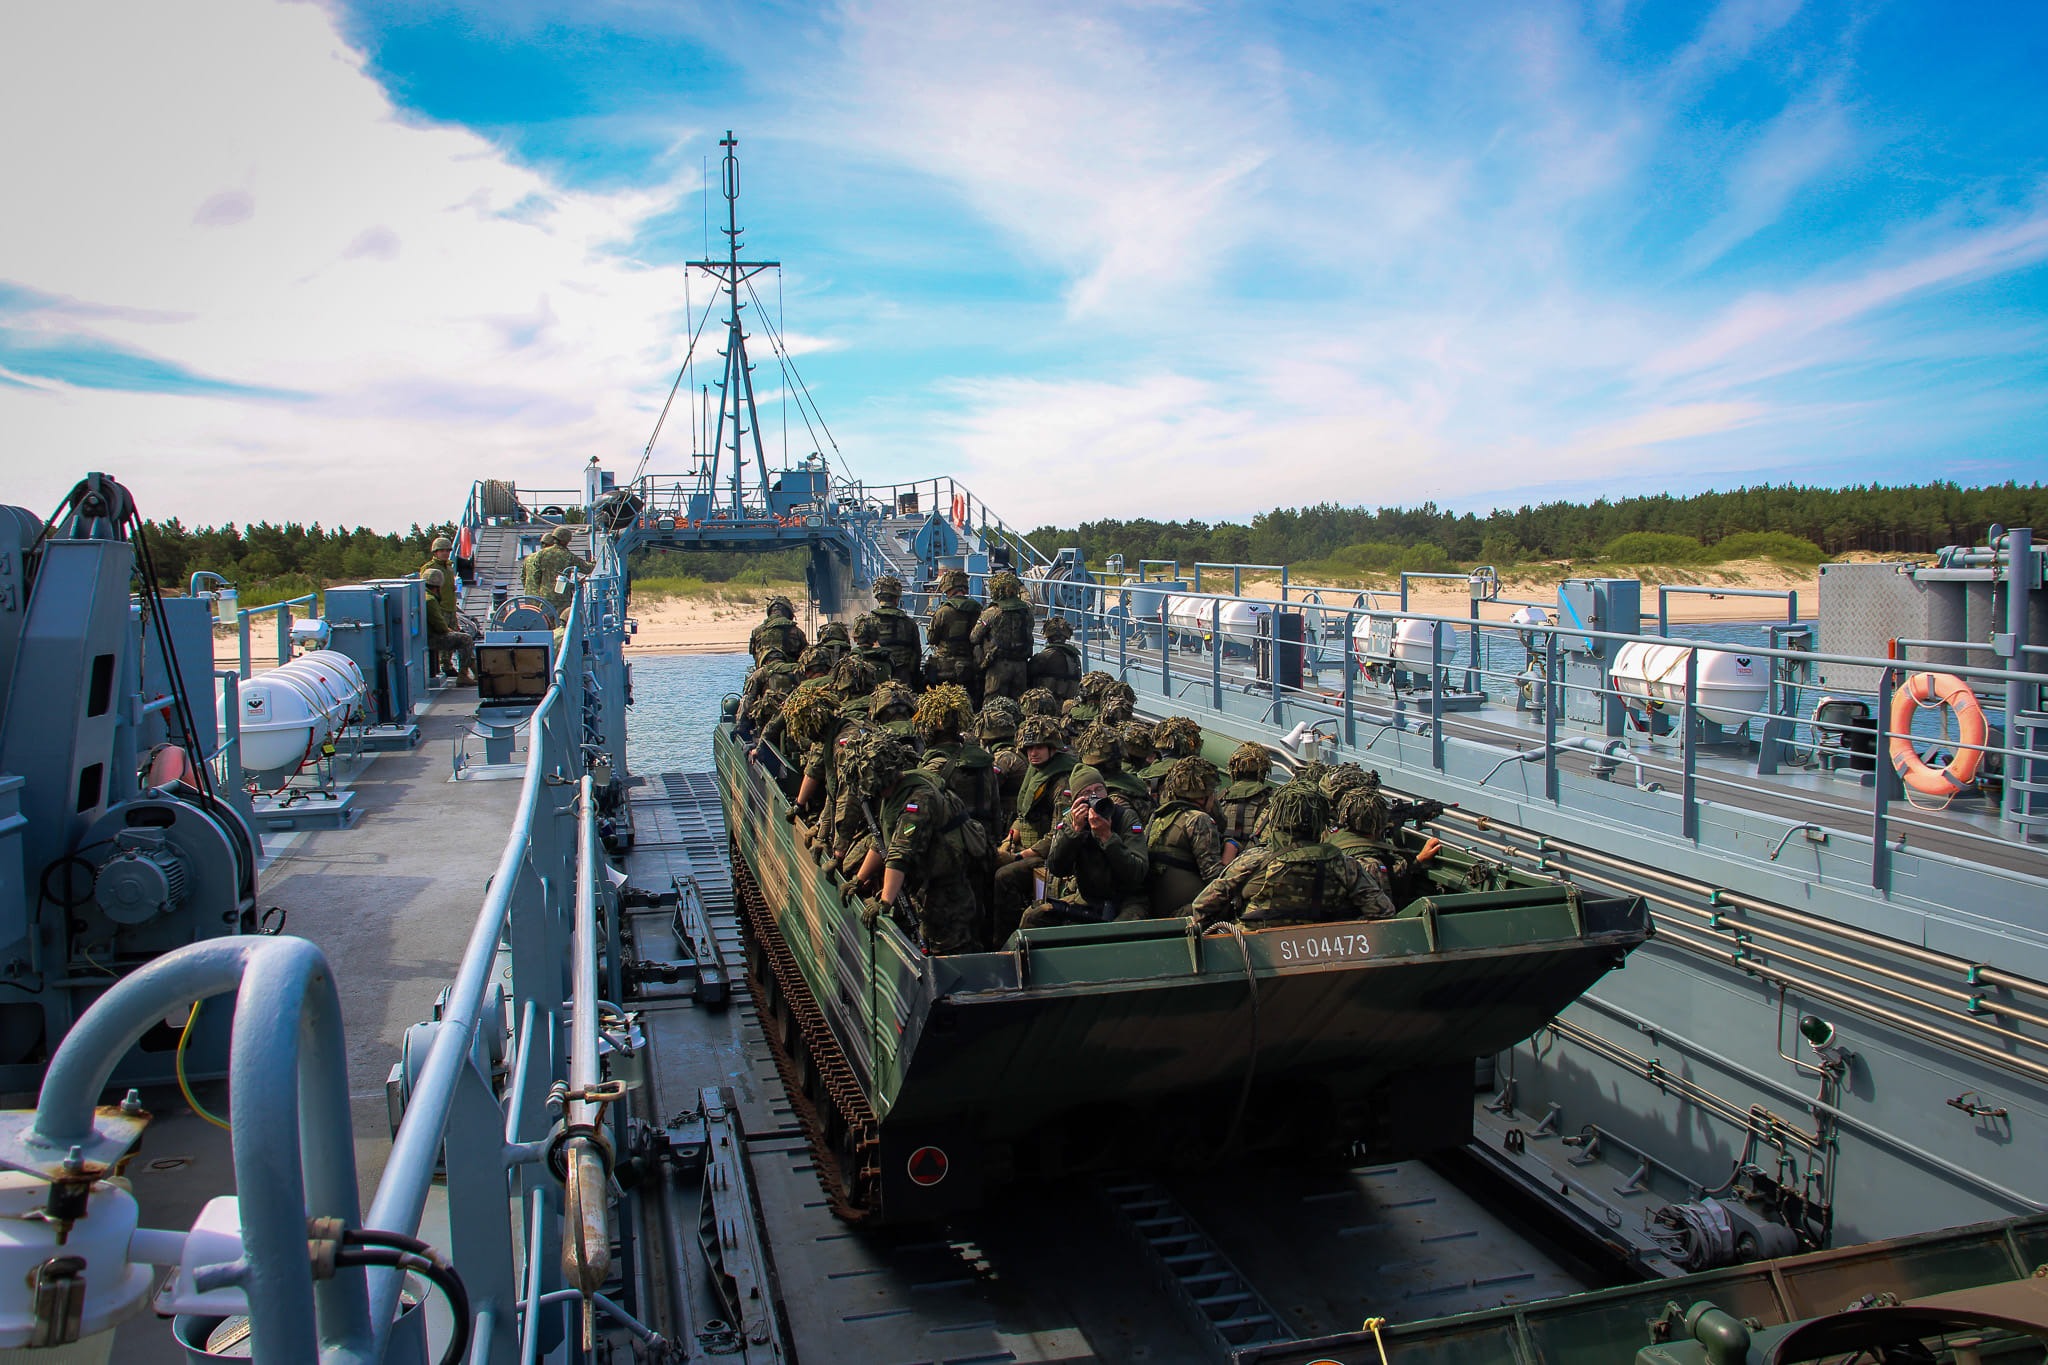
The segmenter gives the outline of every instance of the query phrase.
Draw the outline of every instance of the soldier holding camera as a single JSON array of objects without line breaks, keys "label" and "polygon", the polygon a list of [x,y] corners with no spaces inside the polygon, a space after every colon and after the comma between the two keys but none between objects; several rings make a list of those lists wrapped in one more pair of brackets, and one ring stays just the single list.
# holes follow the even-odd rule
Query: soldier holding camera
[{"label": "soldier holding camera", "polygon": [[1145,918],[1150,911],[1146,888],[1150,867],[1144,827],[1127,801],[1111,789],[1099,771],[1083,765],[1069,774],[1067,811],[1054,831],[1043,842],[1043,868],[1046,878],[1043,896],[1025,912],[1021,923],[1024,928]]}]

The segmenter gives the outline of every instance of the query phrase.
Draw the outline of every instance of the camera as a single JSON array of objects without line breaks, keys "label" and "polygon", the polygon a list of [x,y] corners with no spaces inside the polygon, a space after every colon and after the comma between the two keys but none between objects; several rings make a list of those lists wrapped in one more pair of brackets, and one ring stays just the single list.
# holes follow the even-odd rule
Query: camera
[{"label": "camera", "polygon": [[1087,806],[1091,813],[1105,820],[1113,819],[1114,804],[1113,800],[1104,794],[1088,799]]}]

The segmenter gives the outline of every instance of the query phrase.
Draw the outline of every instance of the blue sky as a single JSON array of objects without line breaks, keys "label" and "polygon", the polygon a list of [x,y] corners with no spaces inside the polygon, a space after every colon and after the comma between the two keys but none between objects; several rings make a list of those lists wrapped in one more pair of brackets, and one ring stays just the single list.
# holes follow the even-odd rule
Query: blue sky
[{"label": "blue sky", "polygon": [[[726,127],[740,134],[748,249],[786,262],[778,297],[764,281],[847,466],[873,481],[952,471],[1021,524],[1109,515],[1235,517],[1298,501],[1496,503],[1780,482],[2040,479],[2048,466],[2048,8],[1879,3],[1368,5],[1018,4],[330,3],[209,0],[174,23],[146,5],[81,5],[21,19],[33,32],[0,52],[0,104],[17,136],[0,165],[43,211],[0,222],[0,418],[37,453],[14,461],[8,500],[43,505],[87,465],[113,467],[163,514],[404,522],[453,514],[474,477],[568,486],[587,457],[631,469],[681,355],[685,261],[704,249],[701,171]],[[671,421],[654,467],[687,467],[689,421]],[[782,449],[771,357],[756,343],[772,448]]]}]

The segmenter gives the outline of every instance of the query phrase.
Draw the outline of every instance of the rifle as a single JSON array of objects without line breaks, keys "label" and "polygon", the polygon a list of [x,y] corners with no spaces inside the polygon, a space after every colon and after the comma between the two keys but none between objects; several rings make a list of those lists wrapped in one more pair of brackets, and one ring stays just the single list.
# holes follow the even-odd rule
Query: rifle
[{"label": "rifle", "polygon": [[1447,811],[1460,808],[1458,803],[1445,803],[1426,799],[1417,801],[1397,800],[1390,803],[1388,831],[1389,835],[1404,824],[1412,823],[1418,826],[1434,821]]}]

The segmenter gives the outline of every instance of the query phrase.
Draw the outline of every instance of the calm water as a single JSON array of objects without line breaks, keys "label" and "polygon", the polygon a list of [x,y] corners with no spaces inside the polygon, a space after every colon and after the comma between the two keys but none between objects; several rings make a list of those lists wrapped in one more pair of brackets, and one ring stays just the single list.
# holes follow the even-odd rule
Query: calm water
[{"label": "calm water", "polygon": [[724,696],[740,691],[751,661],[746,653],[682,655],[636,659],[631,664],[635,700],[628,717],[628,764],[634,773],[651,774],[712,769],[711,733],[718,721]]}]

